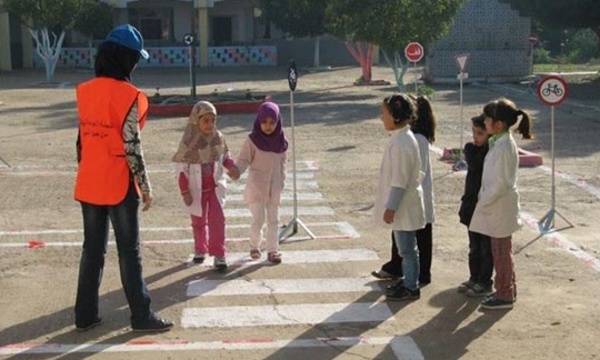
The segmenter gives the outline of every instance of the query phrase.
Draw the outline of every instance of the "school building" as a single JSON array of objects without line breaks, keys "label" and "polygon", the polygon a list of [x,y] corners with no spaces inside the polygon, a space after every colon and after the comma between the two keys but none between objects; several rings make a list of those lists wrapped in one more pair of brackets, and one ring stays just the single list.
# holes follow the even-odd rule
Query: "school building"
[{"label": "school building", "polygon": [[[293,58],[299,66],[312,66],[315,40],[287,38],[283,32],[270,24],[266,24],[260,19],[261,11],[258,0],[102,0],[114,7],[114,24],[130,23],[142,31],[150,59],[141,61],[140,66],[151,67],[189,67],[189,48],[184,39],[187,34],[196,34],[195,44],[196,65],[202,67],[227,66],[270,66],[285,65]],[[445,78],[456,78],[457,70],[454,55],[469,52],[469,77],[520,77],[528,75],[531,61],[527,40],[530,30],[530,21],[497,0],[467,0],[457,15],[452,30],[446,38],[427,48],[425,61],[427,78],[434,81]],[[0,71],[33,67],[43,68],[43,63],[35,51],[29,31],[11,14],[0,13]],[[81,34],[69,33],[65,40],[57,67],[91,67],[95,51]],[[341,41],[331,36],[325,35],[320,38],[320,64],[334,66],[357,65]]]}]

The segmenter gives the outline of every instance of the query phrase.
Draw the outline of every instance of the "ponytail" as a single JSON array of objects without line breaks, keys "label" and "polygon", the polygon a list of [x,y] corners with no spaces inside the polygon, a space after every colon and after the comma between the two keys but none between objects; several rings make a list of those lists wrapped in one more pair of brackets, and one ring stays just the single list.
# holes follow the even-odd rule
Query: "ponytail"
[{"label": "ponytail", "polygon": [[430,100],[426,96],[420,95],[416,99],[413,97],[417,105],[417,118],[411,126],[411,130],[416,134],[421,134],[427,139],[429,143],[433,143],[436,139],[435,135],[436,127],[436,120],[435,115],[432,108]]},{"label": "ponytail", "polygon": [[519,133],[521,133],[523,137],[523,139],[533,139],[532,130],[532,123],[530,117],[528,113],[522,110],[518,110],[516,115],[520,115],[523,117],[522,118],[519,124],[518,129]]}]

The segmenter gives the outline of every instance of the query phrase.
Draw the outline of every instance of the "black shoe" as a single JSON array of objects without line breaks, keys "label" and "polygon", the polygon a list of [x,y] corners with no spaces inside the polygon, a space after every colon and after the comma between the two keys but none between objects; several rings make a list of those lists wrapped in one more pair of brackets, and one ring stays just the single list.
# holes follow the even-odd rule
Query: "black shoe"
[{"label": "black shoe", "polygon": [[392,293],[396,291],[399,291],[399,289],[403,288],[403,281],[401,278],[399,281],[386,287],[386,295]]},{"label": "black shoe", "polygon": [[94,320],[89,323],[84,324],[80,325],[76,325],[76,331],[80,332],[84,332],[96,327],[101,324],[102,320],[101,318],[97,317]]},{"label": "black shoe", "polygon": [[420,289],[412,290],[408,289],[404,287],[402,287],[389,292],[388,292],[386,296],[386,300],[391,301],[404,301],[415,300],[420,298]]},{"label": "black shoe", "polygon": [[162,332],[170,330],[174,326],[173,322],[159,317],[155,314],[151,314],[148,319],[138,324],[132,324],[132,330],[135,332]]},{"label": "black shoe", "polygon": [[370,272],[372,273],[370,274],[377,279],[386,280],[397,279],[399,276],[395,274],[390,273],[382,269],[379,270]]},{"label": "black shoe", "polygon": [[431,278],[423,278],[421,279],[420,277],[419,282],[420,286],[425,286],[431,283]]},{"label": "black shoe", "polygon": [[204,263],[205,259],[205,255],[200,253],[196,254],[195,254],[192,261],[196,264],[200,264]]}]

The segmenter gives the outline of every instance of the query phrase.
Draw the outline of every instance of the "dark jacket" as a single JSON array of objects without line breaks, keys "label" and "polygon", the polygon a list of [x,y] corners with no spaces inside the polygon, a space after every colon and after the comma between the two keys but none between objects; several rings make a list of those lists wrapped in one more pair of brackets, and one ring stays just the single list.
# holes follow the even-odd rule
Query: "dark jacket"
[{"label": "dark jacket", "polygon": [[460,222],[465,225],[469,226],[478,200],[478,195],[481,185],[481,181],[483,170],[484,160],[489,148],[487,142],[484,146],[480,147],[472,143],[467,143],[464,148],[465,159],[468,165],[468,169],[465,182],[465,188],[464,193],[461,199],[461,206],[459,212]]}]

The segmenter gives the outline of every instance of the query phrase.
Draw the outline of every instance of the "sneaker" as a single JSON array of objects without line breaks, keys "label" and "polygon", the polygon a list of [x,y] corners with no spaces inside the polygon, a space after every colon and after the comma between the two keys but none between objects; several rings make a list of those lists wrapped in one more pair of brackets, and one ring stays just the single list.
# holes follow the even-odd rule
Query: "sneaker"
[{"label": "sneaker", "polygon": [[89,323],[84,324],[80,325],[76,325],[76,331],[80,332],[84,332],[89,330],[98,326],[102,323],[102,319],[98,317],[97,317]]},{"label": "sneaker", "polygon": [[466,290],[466,295],[470,297],[480,297],[485,296],[491,293],[492,293],[492,289],[490,284],[490,286],[484,286],[478,283],[471,288]]},{"label": "sneaker", "polygon": [[461,293],[465,293],[468,290],[473,288],[476,284],[476,283],[470,280],[464,282],[459,285],[457,290]]},{"label": "sneaker", "polygon": [[415,300],[420,298],[420,289],[412,290],[408,289],[404,287],[399,288],[395,289],[386,294],[386,300],[391,301],[406,301]]},{"label": "sneaker", "polygon": [[193,258],[193,263],[200,264],[202,264],[205,260],[205,254],[201,253],[196,253]]},{"label": "sneaker", "polygon": [[226,270],[228,266],[225,257],[215,257],[214,260],[213,266],[219,271],[224,271]]},{"label": "sneaker", "polygon": [[402,288],[403,288],[403,281],[401,278],[399,281],[386,287],[386,295],[392,294]]},{"label": "sneaker", "polygon": [[138,324],[132,324],[132,330],[135,332],[162,332],[170,330],[174,324],[170,321],[159,317],[155,314],[151,314],[146,320]]},{"label": "sneaker", "polygon": [[[485,295],[483,302],[484,301],[488,299],[492,298],[496,296],[496,292],[492,292],[492,293]],[[513,304],[517,302],[517,300],[516,293],[513,297]]]},{"label": "sneaker", "polygon": [[493,309],[491,310],[500,309],[512,309],[513,307],[513,301],[500,299],[498,297],[494,296],[492,297],[488,297],[484,299],[481,303],[481,307],[485,309]]},{"label": "sneaker", "polygon": [[378,279],[385,280],[396,279],[399,277],[398,276],[387,272],[384,270],[380,269],[380,270],[371,272],[371,275]]}]

